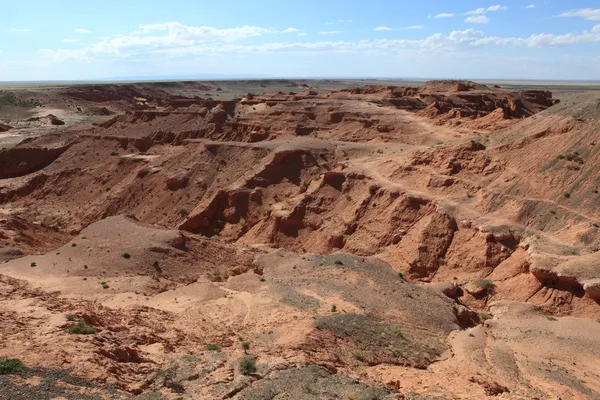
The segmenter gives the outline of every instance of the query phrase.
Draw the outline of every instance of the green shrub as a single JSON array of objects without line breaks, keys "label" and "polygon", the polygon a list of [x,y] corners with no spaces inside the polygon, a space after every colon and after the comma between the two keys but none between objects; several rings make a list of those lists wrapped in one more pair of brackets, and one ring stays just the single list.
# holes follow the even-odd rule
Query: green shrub
[{"label": "green shrub", "polygon": [[78,316],[74,314],[67,314],[66,318],[68,322],[69,321],[74,322],[79,320]]},{"label": "green shrub", "polygon": [[257,368],[256,367],[256,361],[253,359],[248,357],[244,357],[244,358],[240,360],[240,372],[244,375],[250,375],[256,372]]},{"label": "green shrub", "polygon": [[552,316],[547,316],[546,318],[550,321],[558,321],[558,319]]},{"label": "green shrub", "polygon": [[78,245],[76,243],[72,243],[71,246],[71,247],[75,247]]},{"label": "green shrub", "polygon": [[0,357],[0,375],[5,375],[14,374],[18,373],[22,371],[24,367],[23,363],[17,359],[12,359],[4,357]]},{"label": "green shrub", "polygon": [[476,285],[481,288],[487,290],[491,289],[495,287],[495,285],[493,282],[493,281],[486,279],[479,279],[474,281],[475,285]]},{"label": "green shrub", "polygon": [[207,344],[206,348],[210,351],[220,351],[221,347],[216,344]]},{"label": "green shrub", "polygon": [[246,351],[250,349],[250,342],[247,341],[243,341],[242,344],[242,348]]},{"label": "green shrub", "polygon": [[122,255],[122,257],[126,259],[130,259],[131,257],[131,256],[128,252],[124,252]]},{"label": "green shrub", "polygon": [[29,265],[32,267],[36,267],[37,266],[36,262],[33,262]]},{"label": "green shrub", "polygon": [[484,321],[487,320],[494,318],[489,314],[481,312],[478,312],[477,314],[480,320]]},{"label": "green shrub", "polygon": [[99,282],[99,283],[102,287],[104,289],[108,289],[109,287],[108,283],[103,281],[104,282]]},{"label": "green shrub", "polygon": [[74,334],[79,334],[83,335],[94,334],[96,333],[96,329],[92,326],[88,325],[83,321],[80,321],[68,328],[69,333]]},{"label": "green shrub", "polygon": [[160,274],[162,273],[162,269],[160,268],[159,263],[156,259],[153,264],[153,266],[156,272]]},{"label": "green shrub", "polygon": [[331,312],[335,312],[337,311],[337,307],[336,305],[332,305],[331,308]]},{"label": "green shrub", "polygon": [[359,361],[361,362],[365,362],[365,357],[362,353],[358,352],[356,353],[354,353],[355,358]]},{"label": "green shrub", "polygon": [[335,263],[335,265],[344,265],[344,264],[341,260],[337,260],[333,263]]}]

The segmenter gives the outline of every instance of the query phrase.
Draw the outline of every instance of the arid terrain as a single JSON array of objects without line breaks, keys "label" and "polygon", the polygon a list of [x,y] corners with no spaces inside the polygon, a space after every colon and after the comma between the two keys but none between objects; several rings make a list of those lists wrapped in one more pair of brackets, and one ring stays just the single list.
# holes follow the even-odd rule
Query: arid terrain
[{"label": "arid terrain", "polygon": [[402,82],[347,80],[256,80],[34,85],[4,85],[0,90],[0,399],[343,399],[362,400],[535,399],[600,400],[600,92],[584,86],[454,81]]}]

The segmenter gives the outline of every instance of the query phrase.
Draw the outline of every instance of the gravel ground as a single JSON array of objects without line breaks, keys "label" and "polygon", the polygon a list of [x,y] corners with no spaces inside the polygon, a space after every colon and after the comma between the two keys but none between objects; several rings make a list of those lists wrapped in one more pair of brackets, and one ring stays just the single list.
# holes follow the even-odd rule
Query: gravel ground
[{"label": "gravel ground", "polygon": [[[41,378],[41,383],[36,386],[30,386],[20,382],[12,376],[8,375],[4,375],[0,376],[0,400],[50,400],[60,397],[70,400],[92,400],[101,399],[122,400],[130,398],[130,397],[117,393],[113,388],[100,386],[83,379],[71,376],[68,371],[60,370],[30,369],[26,367],[22,372],[18,373],[18,377],[25,379],[38,377]],[[83,394],[77,392],[87,392],[99,391],[102,395],[97,394]]]}]

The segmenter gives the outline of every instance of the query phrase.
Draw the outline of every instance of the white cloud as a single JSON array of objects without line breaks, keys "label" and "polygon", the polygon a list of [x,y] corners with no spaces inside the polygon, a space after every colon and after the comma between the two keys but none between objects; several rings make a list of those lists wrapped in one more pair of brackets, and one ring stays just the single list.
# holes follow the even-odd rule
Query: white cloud
[{"label": "white cloud", "polygon": [[436,15],[432,18],[450,18],[454,17],[454,14],[450,13],[441,13]]},{"label": "white cloud", "polygon": [[332,22],[329,22],[325,23],[325,25],[330,26],[334,25],[339,24],[351,23],[355,21],[354,20],[348,19],[346,20],[343,19]]},{"label": "white cloud", "polygon": [[529,9],[534,9],[536,8],[535,4],[532,4],[528,5],[522,8]]},{"label": "white cloud", "polygon": [[307,34],[303,32],[302,33],[298,33],[298,36],[306,36]]},{"label": "white cloud", "polygon": [[508,7],[507,6],[499,5],[492,5],[487,8],[487,11],[493,12],[496,11],[507,11],[508,9]]},{"label": "white cloud", "polygon": [[23,33],[28,32],[31,30],[27,28],[20,29],[12,28],[8,30],[10,31],[9,32]]},{"label": "white cloud", "polygon": [[333,31],[324,31],[317,33],[320,35],[324,35],[339,34],[343,32],[344,31],[335,30]]},{"label": "white cloud", "polygon": [[[164,44],[175,43],[183,41],[192,42],[203,42],[220,41],[229,42],[276,32],[271,29],[248,25],[236,28],[219,29],[206,26],[188,26],[178,22],[169,22],[160,24],[140,25],[137,31],[130,35],[138,38],[132,42],[141,42],[138,44],[143,44],[149,40],[159,39]],[[141,36],[152,32],[167,31],[167,36],[157,36],[143,37]]]},{"label": "white cloud", "polygon": [[596,21],[600,21],[600,9],[584,8],[586,9],[581,9],[568,11],[563,13],[558,16],[560,17],[582,17],[588,20]]},{"label": "white cloud", "polygon": [[280,32],[284,33],[294,33],[302,31],[300,29],[289,27],[291,28],[289,28],[286,29]]},{"label": "white cloud", "polygon": [[422,29],[426,26],[422,25],[412,25],[414,26],[409,26],[404,29],[411,30],[415,30]]},{"label": "white cloud", "polygon": [[[437,33],[421,39],[379,39],[354,41],[276,42],[254,45],[243,40],[258,35],[265,35],[278,32],[270,29],[250,26],[224,29],[188,26],[178,23],[165,23],[167,24],[141,25],[137,31],[118,37],[108,37],[79,49],[41,50],[39,59],[30,62],[44,65],[69,61],[84,63],[94,63],[110,61],[153,62],[162,62],[177,58],[198,56],[205,57],[220,57],[250,54],[280,54],[347,53],[393,55],[407,49],[418,51],[443,53],[466,50],[494,46],[528,47],[533,48],[567,46],[578,43],[600,43],[600,24],[596,25],[592,30],[561,35],[547,34],[538,34],[527,37],[512,37],[486,36],[482,31],[475,29],[457,30],[447,34]],[[327,31],[320,34],[334,34],[342,31]],[[486,17],[480,15],[472,18]]]},{"label": "white cloud", "polygon": [[486,12],[507,11],[508,7],[507,6],[499,5],[493,5],[486,8],[477,8],[477,9],[466,12],[465,15],[482,15],[486,13]]},{"label": "white cloud", "polygon": [[483,15],[478,15],[480,16],[471,16],[466,18],[465,21],[467,23],[482,24],[486,24],[489,22],[489,18],[487,16]]},{"label": "white cloud", "polygon": [[373,30],[378,31],[391,31],[394,29],[384,26],[379,26],[381,27],[377,27]]},{"label": "white cloud", "polygon": [[470,11],[467,12],[466,15],[476,15],[483,14],[487,11],[486,10],[485,8],[480,8]]},{"label": "white cloud", "polygon": [[79,28],[74,30],[76,33],[87,34],[91,33],[91,31],[86,29]]},{"label": "white cloud", "polygon": [[73,43],[79,41],[76,39],[64,39],[60,41],[63,43]]}]

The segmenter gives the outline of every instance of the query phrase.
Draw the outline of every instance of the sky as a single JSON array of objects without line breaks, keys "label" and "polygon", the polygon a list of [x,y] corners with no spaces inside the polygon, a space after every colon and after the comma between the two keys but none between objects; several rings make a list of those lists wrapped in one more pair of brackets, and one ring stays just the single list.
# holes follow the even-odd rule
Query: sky
[{"label": "sky", "polygon": [[55,80],[92,80],[96,79],[193,76],[248,77],[364,77],[486,79],[600,80],[600,0],[503,0],[496,1],[398,0],[243,0],[174,0],[164,1],[104,0],[100,1],[44,0],[0,1],[3,16],[0,20],[0,81]]}]

